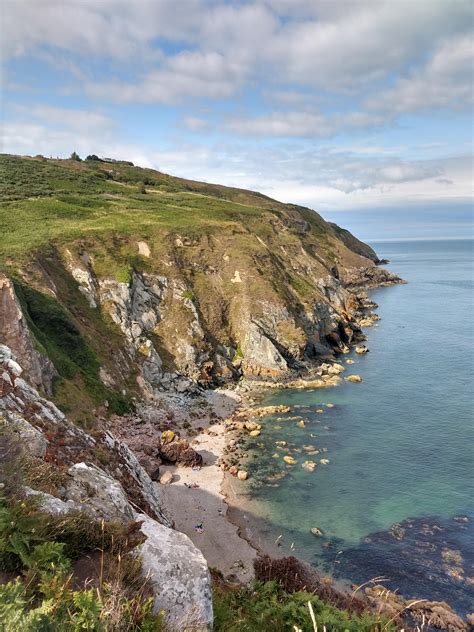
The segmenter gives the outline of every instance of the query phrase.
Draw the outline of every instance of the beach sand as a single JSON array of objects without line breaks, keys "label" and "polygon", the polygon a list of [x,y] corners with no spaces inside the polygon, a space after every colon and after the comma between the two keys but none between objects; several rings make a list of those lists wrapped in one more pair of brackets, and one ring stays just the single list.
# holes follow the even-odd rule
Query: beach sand
[{"label": "beach sand", "polygon": [[[253,578],[253,563],[257,552],[247,541],[239,536],[238,527],[229,520],[227,515],[228,509],[224,492],[224,473],[216,463],[222,455],[228,437],[223,420],[231,415],[240,403],[240,398],[233,392],[210,394],[214,410],[223,421],[211,426],[208,431],[193,438],[192,445],[203,457],[203,466],[197,471],[190,468],[170,466],[160,466],[160,474],[169,471],[173,473],[173,482],[168,485],[155,484],[159,486],[159,493],[169,514],[173,519],[177,530],[185,533],[202,552],[210,567],[220,570],[226,577],[230,576],[244,583]],[[199,488],[187,488],[185,483],[191,484],[196,483]],[[202,530],[196,527],[202,524]]]}]

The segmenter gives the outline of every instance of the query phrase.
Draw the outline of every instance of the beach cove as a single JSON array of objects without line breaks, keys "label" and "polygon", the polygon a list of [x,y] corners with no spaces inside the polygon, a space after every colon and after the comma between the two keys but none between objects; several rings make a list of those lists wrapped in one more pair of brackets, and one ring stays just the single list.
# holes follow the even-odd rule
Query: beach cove
[{"label": "beach cove", "polygon": [[[337,359],[347,368],[343,375],[354,373],[362,375],[361,385],[344,382],[332,389],[276,390],[266,394],[261,404],[290,406],[290,413],[263,418],[261,435],[250,441],[248,467],[250,475],[248,483],[234,483],[231,514],[252,542],[275,555],[294,555],[310,562],[323,573],[361,583],[381,574],[388,578],[387,586],[409,596],[444,599],[465,614],[473,595],[472,470],[472,454],[467,440],[472,410],[467,386],[472,372],[469,329],[470,289],[472,285],[472,242],[411,242],[376,244],[377,251],[391,260],[391,267],[409,283],[370,291],[370,297],[378,303],[382,321],[367,330],[370,353],[359,356],[352,352]],[[313,472],[302,467],[308,458],[319,462]],[[306,457],[309,446],[321,451],[316,457]],[[293,456],[294,465],[283,462],[284,454]],[[310,529],[318,528],[324,536],[315,538]]]}]

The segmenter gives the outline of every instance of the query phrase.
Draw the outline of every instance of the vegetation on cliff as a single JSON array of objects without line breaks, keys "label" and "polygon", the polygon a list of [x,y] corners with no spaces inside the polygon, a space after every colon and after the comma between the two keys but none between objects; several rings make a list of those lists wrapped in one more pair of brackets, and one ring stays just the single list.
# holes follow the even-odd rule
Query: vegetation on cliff
[{"label": "vegetation on cliff", "polygon": [[2,206],[0,212],[0,230],[9,237],[0,241],[0,268],[12,280],[37,351],[51,359],[55,369],[53,396],[56,403],[82,425],[93,425],[94,411],[125,413],[140,392],[136,377],[141,374],[152,387],[166,375],[183,375],[196,382],[204,383],[235,378],[243,373],[274,374],[303,364],[307,359],[343,344],[353,334],[343,326],[354,306],[348,304],[339,281],[349,270],[373,267],[371,254],[340,238],[340,232],[310,209],[281,203],[255,192],[186,180],[121,162],[58,160],[1,155],[0,160]]}]

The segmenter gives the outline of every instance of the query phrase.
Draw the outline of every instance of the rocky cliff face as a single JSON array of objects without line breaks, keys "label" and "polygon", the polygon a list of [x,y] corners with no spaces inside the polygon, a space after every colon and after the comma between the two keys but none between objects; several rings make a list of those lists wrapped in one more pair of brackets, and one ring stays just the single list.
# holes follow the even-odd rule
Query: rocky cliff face
[{"label": "rocky cliff face", "polygon": [[[31,383],[74,417],[91,423],[98,412],[123,412],[133,399],[151,401],[159,391],[188,392],[247,376],[282,377],[295,370],[304,371],[320,359],[342,350],[361,335],[357,320],[361,306],[353,291],[370,286],[398,282],[398,278],[375,265],[378,260],[373,250],[339,227],[327,223],[311,209],[282,204],[251,192],[180,180],[160,173],[117,165],[112,173],[100,165],[47,161],[53,192],[44,215],[51,229],[34,248],[22,244],[4,248],[8,262],[0,282],[1,315],[0,342],[8,344],[19,358]],[[62,176],[80,184],[81,198],[54,189]],[[45,165],[32,160],[7,157],[13,167],[32,172]],[[137,195],[128,182],[146,179],[153,187],[144,195]],[[28,207],[33,223],[36,203],[30,198],[20,203]],[[84,192],[84,179],[90,178],[90,191]],[[11,183],[17,196],[21,182]],[[77,225],[72,232],[69,213]]]},{"label": "rocky cliff face", "polygon": [[186,536],[173,530],[152,481],[128,447],[108,432],[92,436],[69,422],[53,403],[42,397],[39,392],[20,377],[23,371],[10,349],[0,344],[0,436],[20,437],[22,447],[30,459],[48,464],[55,469],[55,493],[51,494],[43,490],[48,481],[35,481],[35,488],[24,487],[24,494],[38,496],[41,510],[55,514],[81,511],[89,514],[93,520],[102,519],[125,523],[140,522],[144,541],[140,548],[144,577],[151,578],[156,612],[165,609],[170,629],[208,630],[212,625],[212,604],[209,572],[204,557]]}]

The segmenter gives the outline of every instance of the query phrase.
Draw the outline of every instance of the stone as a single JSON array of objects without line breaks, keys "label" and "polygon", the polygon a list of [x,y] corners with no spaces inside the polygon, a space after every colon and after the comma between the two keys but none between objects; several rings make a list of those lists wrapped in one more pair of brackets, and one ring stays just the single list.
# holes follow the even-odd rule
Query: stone
[{"label": "stone", "polygon": [[160,438],[160,444],[158,450],[158,455],[164,462],[188,467],[201,466],[203,462],[202,456],[191,447],[188,441],[179,437],[179,435],[171,431],[164,431]]},{"label": "stone", "polygon": [[149,258],[151,253],[150,249],[147,243],[143,241],[138,241],[138,251],[139,255]]},{"label": "stone", "polygon": [[318,537],[322,537],[324,534],[322,530],[316,527],[314,527],[310,529],[310,532],[314,535]]},{"label": "stone", "polygon": [[317,465],[314,461],[305,461],[302,466],[304,469],[311,472],[314,471]]},{"label": "stone", "polygon": [[301,421],[299,421],[296,425],[301,428],[305,428],[305,423],[302,419]]},{"label": "stone", "polygon": [[329,459],[323,458],[325,459],[321,459],[320,462],[321,465],[326,465],[330,463]]},{"label": "stone", "polygon": [[122,520],[129,521],[134,519],[134,511],[128,500],[121,484],[95,465],[87,464],[83,462],[74,465],[68,469],[69,480],[66,484],[66,499],[79,503],[83,503],[94,510],[99,516],[109,520]]},{"label": "stone", "polygon": [[173,480],[173,476],[172,472],[168,471],[165,471],[161,476],[159,480],[160,484],[165,485],[171,484]]},{"label": "stone", "polygon": [[260,434],[260,430],[256,429],[254,430],[252,430],[249,434],[249,436],[254,437],[258,437]]},{"label": "stone", "polygon": [[289,455],[285,455],[283,458],[283,459],[287,464],[292,465],[296,464],[296,460],[291,456]]},{"label": "stone", "polygon": [[327,403],[324,405],[328,408],[334,408],[334,404],[332,403]]},{"label": "stone", "polygon": [[153,591],[154,609],[156,613],[162,610],[166,612],[166,629],[198,632],[207,632],[212,629],[213,617],[211,582],[207,562],[202,554],[186,535],[161,525],[141,513],[135,517],[142,522],[141,529],[147,540],[138,548],[142,561],[142,573],[150,583]]},{"label": "stone", "polygon": [[[43,511],[52,515],[63,515],[72,512],[83,511],[87,512],[88,508],[86,505],[72,501],[66,502],[50,494],[44,492],[40,492],[27,487],[24,490],[26,497],[36,497],[38,500],[38,508]],[[89,514],[93,512],[89,510]]]},{"label": "stone", "polygon": [[237,478],[242,481],[243,481],[247,480],[248,476],[248,472],[243,470],[239,470],[237,473]]},{"label": "stone", "polygon": [[238,470],[239,471],[237,466],[233,465],[228,470],[231,475],[235,476],[238,474]]},{"label": "stone", "polygon": [[346,380],[346,381],[354,383],[359,383],[363,381],[361,376],[359,375],[353,374],[355,375],[350,375],[345,378]]},{"label": "stone", "polygon": [[44,458],[49,442],[43,433],[18,414],[11,411],[8,417],[11,430],[18,435],[25,446],[29,454],[38,458]]},{"label": "stone", "polygon": [[355,364],[355,361],[353,359],[349,358],[350,359],[346,360],[346,364],[351,365]]},{"label": "stone", "polygon": [[336,363],[328,367],[327,371],[329,374],[336,375],[344,371],[346,369],[340,364]]},{"label": "stone", "polygon": [[365,354],[369,352],[369,349],[364,345],[358,345],[360,346],[356,346],[355,351],[358,354]]}]

